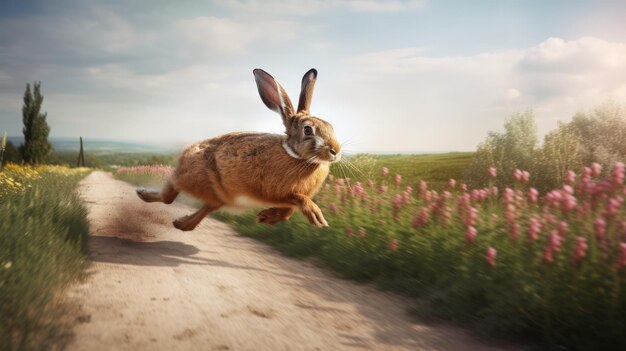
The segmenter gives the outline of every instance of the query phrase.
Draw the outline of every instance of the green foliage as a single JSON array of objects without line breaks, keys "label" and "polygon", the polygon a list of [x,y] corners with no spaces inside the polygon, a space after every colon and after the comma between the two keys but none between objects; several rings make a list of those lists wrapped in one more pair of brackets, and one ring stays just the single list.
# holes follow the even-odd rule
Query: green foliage
[{"label": "green foliage", "polygon": [[570,125],[559,123],[558,128],[547,134],[545,138],[543,147],[537,151],[537,158],[532,170],[532,184],[542,192],[555,188],[563,179],[568,170],[581,169],[583,165],[583,145],[578,137],[574,128]]},{"label": "green foliage", "polygon": [[69,338],[69,331],[63,323],[63,307],[56,298],[61,290],[80,275],[86,263],[86,245],[88,230],[87,211],[74,190],[78,182],[86,173],[82,171],[67,173],[61,168],[51,168],[40,170],[21,169],[14,167],[3,172],[3,176],[12,179],[10,183],[0,182],[0,188],[13,185],[13,190],[7,193],[0,192],[0,317],[0,349],[23,349],[34,350],[49,349],[56,345],[63,345]]},{"label": "green foliage", "polygon": [[506,121],[503,133],[489,132],[488,136],[478,147],[471,164],[465,172],[465,177],[469,184],[476,187],[487,185],[489,180],[486,170],[490,167],[496,167],[498,174],[494,181],[496,185],[501,186],[510,183],[511,176],[516,168],[527,170],[533,169],[536,155],[536,148],[538,140],[533,111],[524,112],[516,114]]},{"label": "green foliage", "polygon": [[5,165],[9,163],[14,163],[18,164],[22,162],[21,157],[19,150],[14,146],[12,142],[8,141],[6,144],[2,162],[4,166]]},{"label": "green foliage", "polygon": [[581,165],[589,165],[595,162],[607,169],[617,162],[626,160],[626,110],[616,103],[608,102],[596,108],[591,112],[578,112],[570,123],[559,123],[558,127],[545,136],[543,146],[538,149],[534,118],[532,113],[517,114],[505,123],[505,133],[489,132],[488,136],[478,147],[471,164],[465,172],[465,177],[472,186],[486,186],[489,181],[485,169],[491,166],[497,167],[498,176],[492,181],[499,186],[512,185],[512,175],[515,169],[527,170],[532,174],[530,184],[541,191],[546,191],[561,183],[568,170],[580,169]]},{"label": "green foliage", "polygon": [[606,167],[611,165],[618,161],[626,159],[626,110],[618,104],[613,102],[608,102],[597,107],[590,112],[581,112],[576,114],[573,119],[567,126],[576,136],[580,144],[581,162],[585,164],[589,164],[593,162],[597,162]]},{"label": "green foliage", "polygon": [[30,84],[27,85],[24,95],[22,111],[23,119],[23,125],[24,143],[20,149],[24,162],[35,165],[42,163],[53,148],[48,140],[50,129],[46,121],[47,113],[40,113],[43,100],[43,96],[40,91],[40,82],[35,82],[33,86],[33,91],[31,94]]}]

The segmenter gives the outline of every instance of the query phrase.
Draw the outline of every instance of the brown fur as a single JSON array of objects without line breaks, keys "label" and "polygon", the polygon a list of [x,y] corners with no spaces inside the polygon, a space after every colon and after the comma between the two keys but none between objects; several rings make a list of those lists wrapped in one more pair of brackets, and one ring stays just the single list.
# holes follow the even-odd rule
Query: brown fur
[{"label": "brown fur", "polygon": [[[243,198],[272,207],[258,213],[257,220],[262,223],[273,224],[290,218],[295,208],[299,208],[312,225],[328,226],[321,211],[311,198],[317,193],[329,172],[329,163],[338,159],[340,150],[331,125],[322,119],[309,115],[308,109],[317,72],[311,69],[303,78],[299,106],[302,110],[295,114],[290,101],[284,90],[270,75],[260,70],[254,70],[261,99],[269,108],[281,114],[286,128],[286,135],[259,133],[231,133],[215,137],[186,147],[180,156],[176,170],[161,193],[142,190],[137,191],[138,195],[147,202],[159,201],[171,203],[179,192],[183,191],[203,201],[206,205],[197,212],[174,221],[174,225],[181,230],[192,230],[209,213],[223,206],[239,207]],[[283,145],[288,145],[300,158],[294,158],[287,153]],[[315,135],[305,135],[305,127],[313,128]]]}]

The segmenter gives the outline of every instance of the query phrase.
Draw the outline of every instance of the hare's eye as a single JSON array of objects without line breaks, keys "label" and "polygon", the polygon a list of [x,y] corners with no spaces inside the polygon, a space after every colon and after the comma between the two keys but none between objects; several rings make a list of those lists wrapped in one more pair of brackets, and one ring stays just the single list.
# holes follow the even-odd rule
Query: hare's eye
[{"label": "hare's eye", "polygon": [[309,136],[313,135],[313,127],[309,126],[305,126],[304,129],[304,134],[305,136]]}]

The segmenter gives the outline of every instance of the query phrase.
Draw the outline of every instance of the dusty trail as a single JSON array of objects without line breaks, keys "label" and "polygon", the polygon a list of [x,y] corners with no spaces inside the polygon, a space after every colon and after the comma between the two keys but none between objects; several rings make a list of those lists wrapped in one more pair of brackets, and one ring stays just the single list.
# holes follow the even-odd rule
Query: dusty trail
[{"label": "dusty trail", "polygon": [[372,288],[336,278],[309,263],[284,257],[266,245],[237,235],[229,226],[207,217],[193,232],[179,232],[170,223],[175,218],[192,212],[184,205],[147,204],[140,201],[130,185],[113,179],[108,173],[94,172],[81,182],[80,193],[89,206],[91,258],[93,262],[89,279],[69,290],[69,297],[80,304],[81,315],[69,350],[408,350],[495,350],[500,348],[484,344],[456,328],[422,325],[412,320],[406,312],[407,303],[404,299]]}]

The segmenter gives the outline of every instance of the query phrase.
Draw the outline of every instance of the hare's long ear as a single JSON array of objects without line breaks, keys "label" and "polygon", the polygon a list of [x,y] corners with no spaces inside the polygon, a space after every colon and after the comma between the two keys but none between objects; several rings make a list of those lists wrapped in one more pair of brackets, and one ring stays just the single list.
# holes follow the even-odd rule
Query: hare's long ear
[{"label": "hare's long ear", "polygon": [[265,105],[270,109],[280,114],[286,127],[288,127],[288,122],[294,113],[294,109],[290,99],[282,86],[269,74],[261,69],[254,69],[253,71],[260,96]]},{"label": "hare's long ear", "polygon": [[297,113],[304,112],[308,113],[310,108],[311,101],[314,88],[317,76],[317,69],[311,69],[303,76],[299,101]]}]

